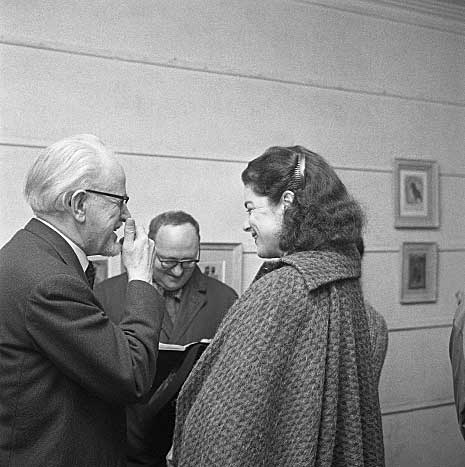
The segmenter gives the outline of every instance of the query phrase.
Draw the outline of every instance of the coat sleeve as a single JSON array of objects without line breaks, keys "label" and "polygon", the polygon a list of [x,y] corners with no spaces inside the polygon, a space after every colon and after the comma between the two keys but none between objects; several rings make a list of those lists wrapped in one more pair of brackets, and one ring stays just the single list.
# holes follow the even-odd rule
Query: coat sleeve
[{"label": "coat sleeve", "polygon": [[61,274],[46,279],[33,289],[27,301],[25,313],[26,327],[37,348],[41,352],[68,377],[102,398],[112,403],[125,404],[138,400],[149,390],[155,374],[159,335],[164,311],[163,301],[151,285],[142,281],[131,281],[128,285],[125,313],[119,325],[115,325],[108,317],[90,289],[80,279]]},{"label": "coat sleeve", "polygon": [[108,316],[115,324],[119,324],[124,316],[125,310],[127,287],[128,283],[126,274],[125,276],[116,276],[99,283],[94,288],[94,293]]},{"label": "coat sleeve", "polygon": [[464,293],[457,293],[458,302],[451,333],[449,347],[449,355],[451,361],[455,403],[458,422],[462,435],[465,440],[465,348],[464,344],[463,331],[465,324],[465,312]]}]

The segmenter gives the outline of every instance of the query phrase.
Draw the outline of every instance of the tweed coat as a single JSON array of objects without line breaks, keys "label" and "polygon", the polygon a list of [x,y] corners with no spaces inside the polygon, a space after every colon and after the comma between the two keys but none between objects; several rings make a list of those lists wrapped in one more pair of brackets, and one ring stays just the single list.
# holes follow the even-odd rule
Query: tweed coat
[{"label": "tweed coat", "polygon": [[113,467],[125,465],[124,450],[126,434],[124,405],[139,400],[150,388],[156,370],[157,344],[164,308],[162,299],[147,282],[131,281],[128,286],[126,312],[119,326],[111,322],[90,288],[78,259],[70,246],[60,235],[34,218],[0,250],[0,466],[5,467],[61,467],[86,466]]},{"label": "tweed coat", "polygon": [[365,307],[367,314],[371,348],[371,354],[376,383],[378,386],[388,347],[388,340],[389,336],[388,331],[387,324],[383,316],[369,303],[365,300]]},{"label": "tweed coat", "polygon": [[178,398],[176,424],[173,446],[173,462],[178,467],[209,466],[264,467],[283,466],[350,466],[379,467],[385,465],[380,412],[375,379],[370,356],[370,338],[360,285],[360,257],[354,248],[340,251],[313,251],[296,253],[283,257],[281,266],[252,284],[227,314],[214,339],[186,381]]}]

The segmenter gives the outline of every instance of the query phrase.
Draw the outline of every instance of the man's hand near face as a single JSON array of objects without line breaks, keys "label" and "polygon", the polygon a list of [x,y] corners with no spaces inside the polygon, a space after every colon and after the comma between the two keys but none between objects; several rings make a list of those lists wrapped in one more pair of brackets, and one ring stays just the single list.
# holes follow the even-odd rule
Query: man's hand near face
[{"label": "man's hand near face", "polygon": [[122,250],[122,260],[128,274],[128,280],[141,280],[147,282],[151,282],[153,273],[154,251],[154,244],[153,240],[149,239],[144,229],[137,226],[133,218],[127,218],[124,230],[124,240]]}]

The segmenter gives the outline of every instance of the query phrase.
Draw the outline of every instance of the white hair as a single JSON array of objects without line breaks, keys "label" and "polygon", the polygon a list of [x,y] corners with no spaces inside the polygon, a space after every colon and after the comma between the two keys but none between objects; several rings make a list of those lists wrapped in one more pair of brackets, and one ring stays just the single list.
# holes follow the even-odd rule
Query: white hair
[{"label": "white hair", "polygon": [[46,148],[38,157],[28,172],[24,192],[27,201],[35,213],[52,214],[64,210],[67,195],[79,189],[90,189],[102,176],[105,169],[105,162],[114,157],[113,152],[105,146],[101,140],[94,135],[82,134],[63,139]]}]

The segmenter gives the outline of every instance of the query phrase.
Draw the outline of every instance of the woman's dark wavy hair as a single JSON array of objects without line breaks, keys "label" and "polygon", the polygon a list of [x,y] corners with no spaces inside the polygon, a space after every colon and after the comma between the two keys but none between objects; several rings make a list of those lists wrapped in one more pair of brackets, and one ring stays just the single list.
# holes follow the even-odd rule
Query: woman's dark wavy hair
[{"label": "woman's dark wavy hair", "polygon": [[[284,191],[291,190],[295,194],[293,204],[285,210],[280,241],[281,250],[288,253],[309,250],[321,250],[353,243],[361,237],[364,224],[364,214],[359,204],[348,193],[346,188],[333,169],[321,156],[301,146],[283,147],[269,147],[261,156],[250,162],[242,174],[242,180],[245,186],[249,186],[257,195],[267,196],[272,204],[278,204]],[[305,171],[303,180],[296,184],[295,170],[298,165],[300,153],[305,159]]]}]

